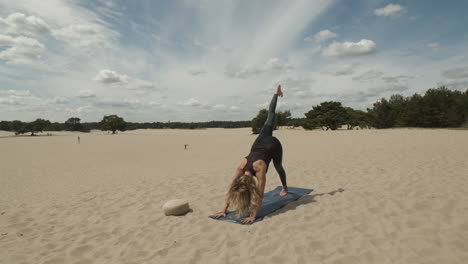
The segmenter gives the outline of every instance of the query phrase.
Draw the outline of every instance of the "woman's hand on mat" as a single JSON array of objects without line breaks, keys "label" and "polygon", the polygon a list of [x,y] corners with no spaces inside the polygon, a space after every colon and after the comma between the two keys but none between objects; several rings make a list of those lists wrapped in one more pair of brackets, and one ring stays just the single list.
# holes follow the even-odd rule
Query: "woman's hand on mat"
[{"label": "woman's hand on mat", "polygon": [[218,213],[211,215],[211,217],[216,219],[222,217],[226,217],[226,213],[221,212],[219,213]]},{"label": "woman's hand on mat", "polygon": [[244,218],[240,221],[243,223],[245,223],[254,222],[256,218],[255,216],[249,216],[251,217]]},{"label": "woman's hand on mat", "polygon": [[278,85],[276,93],[277,95],[283,97],[283,93],[281,89],[281,85]]}]

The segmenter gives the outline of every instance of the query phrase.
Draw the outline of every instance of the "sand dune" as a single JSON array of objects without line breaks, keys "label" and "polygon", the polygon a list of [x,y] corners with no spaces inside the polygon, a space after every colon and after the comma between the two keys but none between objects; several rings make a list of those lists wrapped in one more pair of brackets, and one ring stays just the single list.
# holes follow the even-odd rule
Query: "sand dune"
[{"label": "sand dune", "polygon": [[[208,215],[221,209],[224,195],[240,159],[247,154],[254,138],[249,129],[209,129],[205,130],[140,130],[111,135],[100,132],[85,134],[59,133],[55,136],[23,137],[1,137],[0,145],[0,263],[80,264],[91,263],[385,263],[467,263],[468,256],[468,130],[396,129],[392,130],[326,131],[279,130],[274,133],[281,140],[284,150],[284,164],[290,186],[313,188],[313,192],[251,226],[245,226],[208,219]],[[183,216],[165,216],[161,206],[167,199],[188,199],[193,211]],[[267,192],[281,183],[272,165],[267,177]],[[81,138],[81,144],[76,143],[78,134]],[[190,144],[185,151],[184,144]]]}]

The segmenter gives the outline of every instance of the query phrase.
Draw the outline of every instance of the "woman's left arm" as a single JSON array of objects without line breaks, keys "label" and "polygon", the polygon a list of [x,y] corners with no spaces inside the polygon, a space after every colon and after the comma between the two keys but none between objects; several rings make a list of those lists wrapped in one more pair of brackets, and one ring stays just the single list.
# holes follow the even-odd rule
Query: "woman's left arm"
[{"label": "woman's left arm", "polygon": [[256,172],[257,182],[258,196],[259,194],[258,200],[257,207],[252,213],[250,216],[241,220],[242,223],[247,223],[255,221],[257,217],[262,204],[264,193],[266,182],[266,176],[265,172],[261,171],[262,172]]}]

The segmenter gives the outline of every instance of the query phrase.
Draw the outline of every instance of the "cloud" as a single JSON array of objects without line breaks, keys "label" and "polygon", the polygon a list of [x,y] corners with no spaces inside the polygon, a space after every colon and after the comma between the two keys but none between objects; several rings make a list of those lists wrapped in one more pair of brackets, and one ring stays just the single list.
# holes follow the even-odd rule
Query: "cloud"
[{"label": "cloud", "polygon": [[438,83],[438,86],[445,86],[449,88],[461,90],[464,89],[468,89],[468,66],[464,66],[466,67],[451,68],[453,69],[446,70],[442,72],[442,76],[446,78],[448,78],[447,79]]},{"label": "cloud", "polygon": [[377,16],[392,17],[396,17],[400,16],[404,13],[406,12],[406,8],[403,6],[396,4],[388,4],[388,5],[382,8],[376,9],[374,10],[374,14]]},{"label": "cloud", "polygon": [[0,91],[0,105],[6,105],[22,107],[14,110],[18,110],[18,111],[31,106],[31,107],[45,104],[45,100],[41,98],[35,96],[28,90],[15,90],[12,89],[8,90],[4,90]]},{"label": "cloud", "polygon": [[93,80],[99,82],[107,84],[116,83],[128,83],[130,78],[126,75],[121,75],[117,73],[114,71],[106,69],[102,69],[93,79]]},{"label": "cloud", "polygon": [[437,85],[440,87],[440,86],[444,86],[448,88],[453,89],[461,90],[468,89],[468,79],[449,79],[438,83]]},{"label": "cloud", "polygon": [[3,50],[0,49],[0,59],[5,60],[8,64],[23,65],[34,64],[40,59],[40,55],[45,49],[44,45],[37,40],[32,38],[20,36],[21,37],[13,37],[5,35],[0,35],[0,47],[4,46],[9,47]]},{"label": "cloud", "polygon": [[334,42],[327,47],[322,51],[322,55],[328,57],[346,57],[359,56],[371,54],[376,51],[376,43],[371,40],[363,39],[358,42]]},{"label": "cloud", "polygon": [[466,67],[462,67],[450,69],[443,72],[442,75],[446,78],[453,79],[468,78],[468,66],[464,66]]},{"label": "cloud", "polygon": [[312,37],[306,37],[303,41],[310,42],[314,41],[319,43],[324,42],[329,39],[336,38],[339,36],[339,35],[327,29],[319,32],[314,35],[312,39]]},{"label": "cloud", "polygon": [[198,99],[193,98],[189,98],[189,99],[182,101],[177,102],[176,104],[182,106],[199,107],[204,105],[197,100]]},{"label": "cloud", "polygon": [[70,25],[66,27],[53,31],[54,37],[67,43],[72,47],[81,48],[97,48],[108,47],[112,46],[112,39],[115,39],[118,35],[117,33],[106,29],[98,24],[78,24],[76,25]]},{"label": "cloud", "polygon": [[235,111],[239,111],[241,108],[237,106],[229,106],[222,104],[216,104],[211,107],[213,110],[222,112]]},{"label": "cloud", "polygon": [[235,66],[231,65],[227,65],[225,68],[225,75],[228,77],[232,78],[245,79],[254,76],[258,75],[264,72],[262,69],[255,67],[246,68],[240,69]]},{"label": "cloud", "polygon": [[[317,96],[312,92],[311,87],[316,82],[314,79],[307,77],[293,77],[289,77],[283,78],[276,81],[271,86],[275,87],[281,83],[283,90],[287,90],[288,95],[290,95],[299,99],[305,99]],[[272,89],[267,89],[269,90],[264,90],[258,93],[261,94],[270,93]]]},{"label": "cloud", "polygon": [[369,82],[379,78],[384,74],[383,72],[376,70],[369,70],[369,71],[362,73],[362,74],[352,78],[353,81],[365,82]]},{"label": "cloud", "polygon": [[341,65],[337,65],[329,67],[322,72],[323,73],[330,75],[337,76],[343,76],[350,75],[354,74],[355,70],[355,66],[350,64],[343,64]]},{"label": "cloud", "polygon": [[226,65],[225,70],[225,74],[227,77],[234,78],[244,79],[248,78],[268,72],[287,72],[294,68],[294,66],[286,61],[280,59],[275,57],[268,59],[265,63],[258,65],[250,66],[252,67],[239,68],[231,64]]},{"label": "cloud", "polygon": [[8,34],[27,35],[31,35],[36,36],[50,34],[50,27],[45,21],[40,18],[33,16],[27,16],[21,13],[14,13],[3,19],[0,16],[0,30]]},{"label": "cloud", "polygon": [[93,104],[93,106],[104,108],[129,108],[133,109],[142,108],[148,105],[144,103],[137,99],[129,100],[131,99],[117,100],[110,100],[106,99],[104,100],[96,100]]},{"label": "cloud", "polygon": [[86,99],[95,98],[96,96],[96,95],[92,90],[88,89],[87,90],[83,90],[79,91],[77,96],[80,98],[82,98]]},{"label": "cloud", "polygon": [[392,76],[382,77],[382,80],[387,83],[397,83],[401,81],[407,81],[411,79],[414,79],[414,76],[403,75],[400,75],[396,76]]},{"label": "cloud", "polygon": [[435,52],[438,51],[440,46],[439,45],[438,43],[428,43],[427,46],[428,48],[433,49],[431,50]]},{"label": "cloud", "polygon": [[378,97],[383,96],[389,93],[395,94],[396,93],[403,92],[409,89],[408,88],[408,87],[404,85],[385,85],[387,86],[382,86],[374,88],[369,89],[364,91],[361,91],[356,94],[355,99],[365,100],[365,99],[374,97]]},{"label": "cloud", "polygon": [[0,97],[0,104],[7,105],[27,105],[28,101],[32,101],[30,100],[35,98],[31,93],[29,90],[15,90],[9,89],[11,90],[2,90],[0,91],[0,95],[6,95]]},{"label": "cloud", "polygon": [[187,73],[193,76],[197,76],[202,75],[206,73],[206,71],[202,69],[195,69],[191,70]]},{"label": "cloud", "polygon": [[152,83],[141,79],[133,78],[129,76],[124,74],[120,74],[114,71],[106,69],[102,69],[104,70],[99,71],[97,75],[93,79],[94,81],[99,82],[105,85],[116,85],[130,89],[144,91],[153,90],[157,87]]},{"label": "cloud", "polygon": [[60,97],[56,97],[50,100],[51,103],[56,104],[66,104],[70,103],[70,100],[69,99],[65,97],[59,96]]},{"label": "cloud", "polygon": [[30,91],[28,90],[15,90],[9,89],[11,90],[0,90],[0,94],[11,95],[9,96],[24,97],[28,97],[32,95]]},{"label": "cloud", "polygon": [[355,102],[360,103],[367,102],[371,99],[376,98],[381,98],[386,96],[404,92],[408,90],[408,86],[396,84],[388,85],[379,86],[364,90],[341,93],[337,93],[328,95],[329,97],[334,98],[338,98],[339,101],[350,102]]},{"label": "cloud", "polygon": [[267,60],[264,70],[267,71],[271,70],[282,71],[286,71],[294,68],[293,66],[286,61],[282,61],[278,58],[274,57],[276,58],[271,58]]}]

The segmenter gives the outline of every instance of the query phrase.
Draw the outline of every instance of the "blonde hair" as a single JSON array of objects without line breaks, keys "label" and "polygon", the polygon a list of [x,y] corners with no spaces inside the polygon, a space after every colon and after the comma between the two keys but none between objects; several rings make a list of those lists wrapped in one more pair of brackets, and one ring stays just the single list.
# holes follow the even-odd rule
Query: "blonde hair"
[{"label": "blonde hair", "polygon": [[255,180],[253,176],[243,175],[238,178],[231,184],[227,197],[227,201],[231,207],[236,209],[236,217],[239,218],[243,216],[251,213],[258,205],[259,195]]}]

